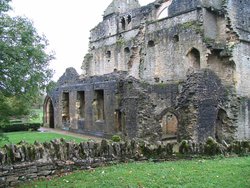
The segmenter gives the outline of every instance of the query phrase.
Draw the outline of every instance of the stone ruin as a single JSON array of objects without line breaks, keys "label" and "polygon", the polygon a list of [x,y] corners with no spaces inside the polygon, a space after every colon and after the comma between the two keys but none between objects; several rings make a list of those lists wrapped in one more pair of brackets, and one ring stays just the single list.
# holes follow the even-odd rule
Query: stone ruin
[{"label": "stone ruin", "polygon": [[44,125],[51,128],[61,129],[108,138],[114,135],[119,135],[124,138],[137,138],[149,141],[170,140],[191,140],[198,143],[205,141],[209,136],[220,142],[230,142],[234,140],[250,139],[250,80],[248,76],[250,72],[250,0],[157,0],[145,6],[140,6],[138,0],[114,0],[103,13],[103,21],[90,31],[89,51],[84,57],[81,76],[72,68],[68,68],[58,81],[55,89],[49,93],[44,102]]}]

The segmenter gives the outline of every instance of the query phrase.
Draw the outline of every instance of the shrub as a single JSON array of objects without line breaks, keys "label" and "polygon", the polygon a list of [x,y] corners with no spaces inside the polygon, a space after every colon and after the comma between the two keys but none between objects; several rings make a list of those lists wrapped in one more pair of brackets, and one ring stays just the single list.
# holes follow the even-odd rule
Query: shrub
[{"label": "shrub", "polygon": [[4,132],[9,132],[24,131],[30,131],[28,130],[37,131],[41,126],[41,124],[39,123],[13,123],[15,124],[10,124],[0,125],[0,129]]},{"label": "shrub", "polygon": [[112,137],[112,141],[115,142],[120,142],[121,141],[121,137],[118,135],[113,135]]},{"label": "shrub", "polygon": [[206,155],[214,155],[221,154],[220,150],[220,146],[219,145],[212,137],[208,137],[208,138],[204,146],[204,151]]}]

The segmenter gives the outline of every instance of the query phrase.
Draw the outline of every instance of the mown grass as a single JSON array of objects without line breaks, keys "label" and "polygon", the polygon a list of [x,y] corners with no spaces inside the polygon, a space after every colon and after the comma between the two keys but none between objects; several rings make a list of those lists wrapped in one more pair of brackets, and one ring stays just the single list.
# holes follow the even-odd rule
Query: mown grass
[{"label": "mown grass", "polygon": [[58,178],[55,178],[50,181],[47,180],[34,182],[30,184],[23,185],[20,187],[32,187],[43,188],[47,187],[54,188],[62,187],[73,188],[109,188],[138,187],[157,188],[171,187],[192,188],[196,187],[201,188],[243,188],[250,187],[250,157],[243,157],[241,158],[226,158],[210,160],[204,160],[182,161],[158,163],[147,162],[143,163],[133,163],[123,164],[86,171],[77,172],[70,175]]},{"label": "mown grass", "polygon": [[3,133],[8,137],[9,141],[1,141],[0,143],[0,147],[4,146],[6,144],[14,144],[18,143],[23,140],[27,142],[32,144],[33,143],[36,141],[43,142],[50,141],[50,140],[63,138],[66,140],[73,140],[78,143],[79,143],[86,140],[79,138],[78,138],[71,136],[54,133],[46,132],[38,132],[26,131],[22,132],[19,132]]}]

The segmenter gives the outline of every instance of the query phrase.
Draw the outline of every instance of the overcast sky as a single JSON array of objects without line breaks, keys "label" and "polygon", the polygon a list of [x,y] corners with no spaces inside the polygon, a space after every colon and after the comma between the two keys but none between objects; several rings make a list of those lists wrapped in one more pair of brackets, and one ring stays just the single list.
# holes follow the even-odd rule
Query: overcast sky
[{"label": "overcast sky", "polygon": [[[54,80],[57,80],[64,72],[67,67],[74,67],[80,74],[82,69],[80,69],[84,56],[88,50],[88,39],[90,34],[89,31],[102,21],[102,16],[104,11],[113,0],[39,0],[12,0],[12,6],[14,10],[14,14],[17,15],[25,16],[32,20],[39,33],[45,35],[49,41],[50,44],[49,49],[55,51],[56,59],[51,63],[51,67],[55,70]],[[145,5],[155,0],[139,0],[141,5]]]}]

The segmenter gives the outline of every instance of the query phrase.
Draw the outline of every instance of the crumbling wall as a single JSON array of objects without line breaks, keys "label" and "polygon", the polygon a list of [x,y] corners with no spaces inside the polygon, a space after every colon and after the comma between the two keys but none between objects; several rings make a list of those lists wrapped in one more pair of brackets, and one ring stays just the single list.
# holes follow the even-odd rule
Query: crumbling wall
[{"label": "crumbling wall", "polygon": [[[155,12],[159,7],[162,2],[156,2],[143,7],[118,14],[112,14],[110,17],[104,18],[103,22],[91,31],[90,50],[83,63],[83,71],[86,76],[107,74],[116,71],[128,71],[130,75],[136,78],[144,80],[149,83],[166,82],[174,80],[179,80],[185,78],[186,73],[190,67],[186,56],[190,49],[193,47],[199,50],[201,54],[201,67],[205,67],[205,58],[206,46],[202,44],[201,34],[202,30],[201,26],[195,21],[199,19],[199,13],[196,8],[198,1],[187,2],[173,1],[169,8],[170,10],[170,16],[161,20],[157,20],[154,15]],[[116,23],[118,27],[110,32],[108,30],[114,26]],[[183,8],[179,9],[180,5]],[[125,25],[123,27],[123,21]]]},{"label": "crumbling wall", "polygon": [[229,40],[229,45],[231,45],[232,53],[232,59],[236,65],[235,77],[236,83],[235,82],[237,95],[240,99],[240,108],[238,120],[236,125],[237,127],[237,139],[242,139],[249,138],[250,128],[250,119],[249,108],[250,86],[249,88],[250,82],[248,76],[250,73],[250,69],[249,65],[250,61],[250,40],[249,36],[250,28],[250,21],[248,16],[245,16],[250,14],[250,1],[246,0],[236,1],[238,0],[227,0],[227,17],[229,25],[230,30],[235,32],[234,35],[238,37],[231,37]]},{"label": "crumbling wall", "polygon": [[180,144],[176,143],[165,143],[159,142],[156,144],[151,144],[147,142],[139,142],[134,140],[124,142],[114,143],[103,140],[99,143],[95,142],[83,142],[79,144],[62,140],[54,140],[49,142],[29,144],[22,142],[16,145],[7,145],[0,149],[0,187],[15,187],[19,184],[30,181],[53,176],[60,175],[67,172],[71,172],[75,170],[86,170],[97,167],[115,164],[121,162],[147,160],[151,159],[159,160],[173,158],[177,159],[179,158],[172,154],[179,153],[187,155],[211,155],[226,154],[226,155],[234,153],[242,155],[243,154],[250,154],[250,143],[245,141],[243,142],[235,142],[224,146],[217,143],[213,139],[209,138],[206,142],[197,144],[191,141],[182,141]]},{"label": "crumbling wall", "polygon": [[189,139],[193,140],[197,142],[202,142],[208,138],[208,137],[212,137],[216,139],[220,142],[225,141],[233,141],[236,130],[235,124],[238,116],[239,106],[239,102],[236,96],[233,91],[233,88],[227,88],[222,85],[221,81],[212,71],[208,70],[202,70],[202,71],[189,75],[186,81],[183,85],[183,88],[180,95],[178,99],[177,109],[181,115],[181,121],[179,127],[178,126],[179,132],[178,133],[179,139]]}]

